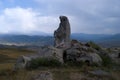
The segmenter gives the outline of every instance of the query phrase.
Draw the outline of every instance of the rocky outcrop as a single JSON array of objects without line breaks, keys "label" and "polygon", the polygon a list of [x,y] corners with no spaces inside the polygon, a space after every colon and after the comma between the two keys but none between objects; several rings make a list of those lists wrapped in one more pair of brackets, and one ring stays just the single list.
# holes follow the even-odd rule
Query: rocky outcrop
[{"label": "rocky outcrop", "polygon": [[54,36],[55,40],[54,43],[55,47],[61,47],[66,48],[70,47],[70,35],[71,33],[69,21],[67,17],[65,16],[61,16],[59,17],[60,19],[60,23],[58,29],[54,31]]},{"label": "rocky outcrop", "polygon": [[28,55],[19,57],[16,62],[15,66],[15,70],[18,69],[22,68],[29,67],[29,62],[34,59],[39,58],[48,58],[48,59],[50,58],[55,59],[62,63],[63,63],[70,60],[78,62],[86,62],[90,65],[95,63],[96,64],[100,65],[102,62],[102,61],[101,57],[97,54],[100,53],[89,44],[84,44],[76,40],[71,40],[70,37],[71,32],[70,27],[69,21],[67,17],[65,16],[60,16],[59,19],[60,17],[60,22],[59,27],[54,33],[55,42],[55,46],[54,47],[52,46],[47,46],[41,47],[39,51],[37,51],[39,52],[33,55]]},{"label": "rocky outcrop", "polygon": [[66,53],[66,60],[70,61],[69,60],[80,62],[83,61],[81,62],[86,62],[90,65],[95,63],[96,64],[101,65],[102,61],[101,57],[97,54],[97,51],[93,48],[89,47],[91,46],[85,46],[87,45],[83,44],[76,40],[72,40],[71,43],[72,47],[71,45],[71,48],[70,48],[65,51]]}]

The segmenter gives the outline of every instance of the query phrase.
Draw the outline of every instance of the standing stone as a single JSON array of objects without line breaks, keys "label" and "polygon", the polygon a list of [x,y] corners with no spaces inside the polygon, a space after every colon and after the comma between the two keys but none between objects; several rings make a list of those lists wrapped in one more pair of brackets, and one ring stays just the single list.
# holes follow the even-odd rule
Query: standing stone
[{"label": "standing stone", "polygon": [[59,19],[60,19],[60,23],[58,29],[54,31],[54,35],[55,41],[54,43],[55,47],[69,48],[70,46],[70,33],[71,35],[70,24],[68,18],[65,16],[60,16]]}]

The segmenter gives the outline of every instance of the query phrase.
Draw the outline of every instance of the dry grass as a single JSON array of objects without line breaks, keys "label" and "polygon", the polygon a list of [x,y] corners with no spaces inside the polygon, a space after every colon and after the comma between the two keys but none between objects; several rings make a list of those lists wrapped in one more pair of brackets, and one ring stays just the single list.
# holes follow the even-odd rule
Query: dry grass
[{"label": "dry grass", "polygon": [[0,80],[29,80],[28,77],[29,79],[29,74],[32,72],[29,73],[28,71],[24,70],[23,70],[19,72],[15,73],[12,71],[16,60],[19,56],[28,54],[32,54],[35,52],[23,49],[9,48],[3,48],[5,49],[0,49]]},{"label": "dry grass", "polygon": [[23,49],[18,49],[12,48],[8,49],[10,48],[6,48],[4,49],[0,49],[0,54],[2,54],[6,55],[11,58],[16,58],[22,55],[29,54],[33,53],[33,51],[31,51]]},{"label": "dry grass", "polygon": [[[17,58],[22,55],[31,54],[34,52],[26,50],[12,49],[0,49],[0,56],[1,54],[0,59],[0,80],[30,80],[30,78],[41,71],[48,71],[52,73],[53,75],[53,79],[56,80],[86,80],[86,75],[82,74],[85,72],[87,71],[85,70],[92,70],[96,68],[92,67],[85,67],[87,66],[79,67],[70,67],[54,68],[42,68],[35,70],[29,71],[25,70],[21,70],[17,72],[13,72],[12,70],[14,65],[16,58]],[[112,71],[111,73],[113,74],[111,75],[115,77],[115,80],[119,80],[120,78],[120,72],[118,71],[116,72]],[[14,61],[10,61],[12,62],[9,61],[12,60],[13,60]],[[7,60],[7,61],[4,60],[8,59]],[[15,60],[14,60],[12,59],[15,59]],[[95,80],[97,80],[96,78]],[[107,80],[106,78],[105,80]]]},{"label": "dry grass", "polygon": [[[0,49],[0,72],[6,71],[5,72],[7,71],[5,70],[12,70],[14,66],[14,64],[16,60],[19,56],[28,54],[32,54],[35,52],[23,49],[9,48],[3,48],[5,49]],[[1,77],[1,76],[0,75],[0,77]],[[1,79],[0,78],[0,80],[1,80]]]},{"label": "dry grass", "polygon": [[[29,71],[25,70],[21,70],[17,72],[15,72],[15,73],[10,70],[6,70],[7,72],[6,71],[5,75],[0,76],[0,80],[30,80],[31,78],[32,77],[40,72],[44,71],[48,71],[52,73],[53,77],[53,80],[88,80],[89,79],[94,80],[98,80],[99,78],[100,77],[92,76],[88,76],[88,75],[83,73],[81,70],[82,69],[76,68],[77,69],[67,68],[54,68],[56,69],[52,68],[50,69],[48,68],[45,68],[36,70]],[[120,73],[118,72],[114,72],[113,71],[112,76],[116,77],[113,79],[108,78],[104,77],[100,79],[102,80],[119,80],[120,79],[119,75]]]},{"label": "dry grass", "polygon": [[0,71],[3,70],[8,70],[13,69],[14,63],[2,63],[4,64],[0,64]]},{"label": "dry grass", "polygon": [[120,71],[115,71],[111,73],[113,74],[112,75],[115,79],[116,80],[120,80]]}]

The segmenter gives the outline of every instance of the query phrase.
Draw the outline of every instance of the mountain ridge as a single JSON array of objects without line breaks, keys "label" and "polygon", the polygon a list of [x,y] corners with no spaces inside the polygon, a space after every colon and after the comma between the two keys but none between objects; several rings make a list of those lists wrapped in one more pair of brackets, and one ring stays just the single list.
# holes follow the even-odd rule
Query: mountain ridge
[{"label": "mountain ridge", "polygon": [[[53,45],[54,41],[54,39],[52,35],[51,34],[49,35],[22,35],[16,34],[18,35],[8,34],[0,34],[0,44],[12,43],[29,45],[40,45],[38,46],[45,45]],[[102,45],[100,46],[109,47],[120,47],[120,34],[116,34],[112,35],[108,34],[90,34],[76,33],[72,33],[71,36],[72,39],[76,39],[82,42],[85,42],[92,41],[96,43]]]}]

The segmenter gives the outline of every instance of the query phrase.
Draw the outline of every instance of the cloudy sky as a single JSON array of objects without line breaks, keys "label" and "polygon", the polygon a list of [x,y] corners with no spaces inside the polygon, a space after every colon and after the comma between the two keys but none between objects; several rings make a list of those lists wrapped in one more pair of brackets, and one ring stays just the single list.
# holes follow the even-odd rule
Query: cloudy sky
[{"label": "cloudy sky", "polygon": [[68,16],[69,20],[71,25],[72,33],[79,33],[98,34],[113,34],[120,33],[120,0],[0,0],[0,32],[1,34],[8,33],[15,33],[32,34],[41,32],[48,33],[53,33],[54,30],[57,29],[57,28],[59,24],[59,16],[62,15]]}]

